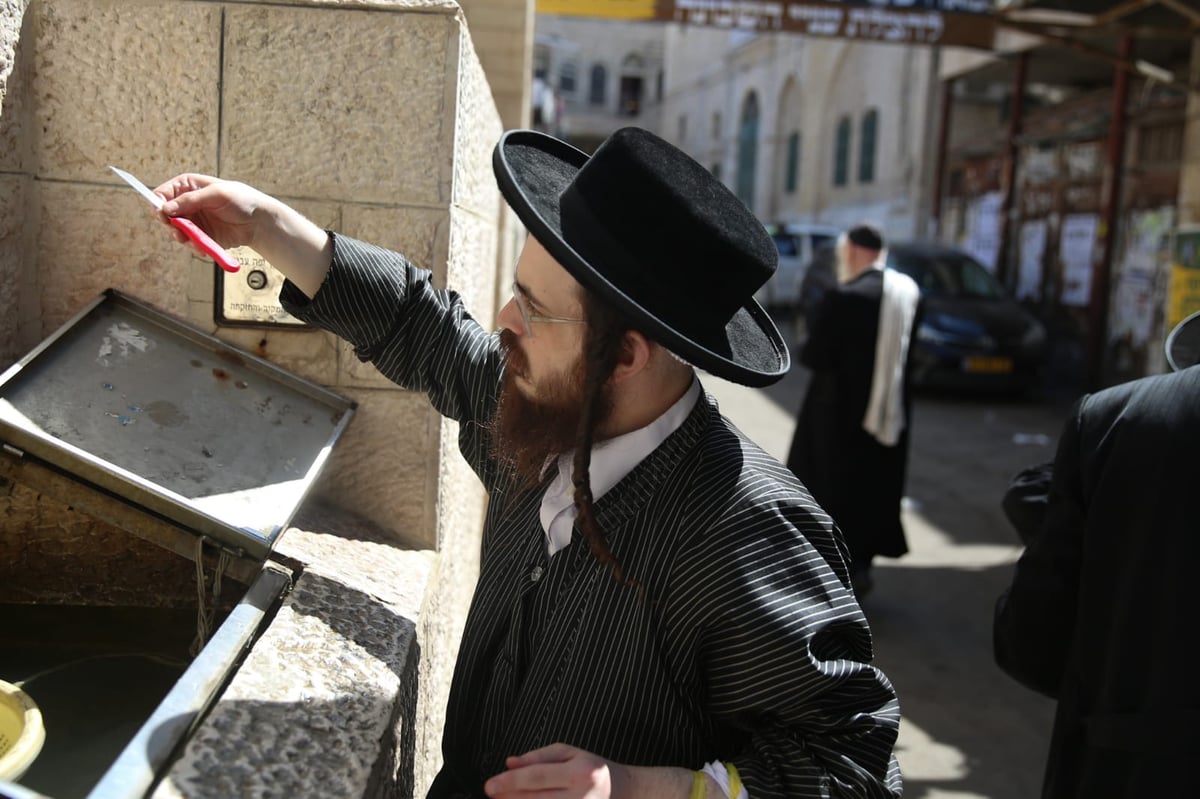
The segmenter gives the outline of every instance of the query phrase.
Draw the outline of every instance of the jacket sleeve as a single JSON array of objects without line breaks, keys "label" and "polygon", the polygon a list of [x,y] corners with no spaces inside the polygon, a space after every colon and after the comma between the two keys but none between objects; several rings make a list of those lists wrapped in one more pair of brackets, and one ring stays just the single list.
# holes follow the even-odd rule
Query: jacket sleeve
[{"label": "jacket sleeve", "polygon": [[373,363],[384,376],[401,387],[426,393],[439,413],[460,422],[460,445],[469,463],[480,473],[488,457],[484,427],[494,411],[501,371],[498,337],[487,333],[469,314],[456,292],[433,289],[429,271],[418,268],[396,253],[333,233],[333,262],[324,283],[311,300],[289,281],[280,293],[283,306],[296,317],[330,331],[351,344],[359,360]]},{"label": "jacket sleeve", "polygon": [[1027,546],[1031,543],[1045,520],[1050,484],[1053,472],[1053,460],[1024,468],[1013,477],[1002,498],[1001,505],[1006,517],[1015,529],[1022,543]]},{"label": "jacket sleeve", "polygon": [[886,799],[901,796],[901,777],[893,750],[900,722],[899,702],[889,678],[871,664],[873,656],[869,626],[845,581],[829,566],[839,558],[830,520],[816,509],[770,506],[744,509],[722,522],[742,531],[731,551],[697,553],[717,566],[705,590],[717,599],[704,626],[701,660],[706,710],[723,723],[746,732],[740,750],[725,759],[735,764],[752,799],[783,797],[848,797]]},{"label": "jacket sleeve", "polygon": [[1018,561],[1010,588],[997,600],[993,632],[994,656],[1000,668],[1025,686],[1053,698],[1057,698],[1075,629],[1084,526],[1086,516],[1081,482],[1080,431],[1087,401],[1086,396],[1076,406],[1063,430],[1056,454],[1044,518]]}]

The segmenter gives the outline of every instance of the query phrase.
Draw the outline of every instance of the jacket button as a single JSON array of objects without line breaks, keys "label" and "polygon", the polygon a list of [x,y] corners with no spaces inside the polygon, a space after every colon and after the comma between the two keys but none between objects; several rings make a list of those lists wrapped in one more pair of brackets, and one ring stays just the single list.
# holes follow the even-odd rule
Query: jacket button
[{"label": "jacket button", "polygon": [[540,565],[533,568],[530,574],[530,578],[533,583],[539,581],[544,572],[543,568]]}]

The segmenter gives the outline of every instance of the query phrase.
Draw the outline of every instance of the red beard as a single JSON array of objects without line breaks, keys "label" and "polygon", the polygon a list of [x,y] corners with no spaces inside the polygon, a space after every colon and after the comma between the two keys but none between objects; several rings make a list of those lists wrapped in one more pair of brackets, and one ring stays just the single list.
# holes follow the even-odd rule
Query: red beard
[{"label": "red beard", "polygon": [[[493,455],[510,470],[518,486],[530,487],[540,482],[548,460],[574,448],[579,438],[580,424],[584,401],[584,365],[582,357],[565,373],[555,374],[536,386],[537,397],[531,397],[518,383],[518,375],[525,377],[529,374],[527,356],[520,350],[516,335],[506,329],[499,333],[506,363],[496,413],[492,427]],[[607,390],[602,393],[601,423],[609,411]]]}]

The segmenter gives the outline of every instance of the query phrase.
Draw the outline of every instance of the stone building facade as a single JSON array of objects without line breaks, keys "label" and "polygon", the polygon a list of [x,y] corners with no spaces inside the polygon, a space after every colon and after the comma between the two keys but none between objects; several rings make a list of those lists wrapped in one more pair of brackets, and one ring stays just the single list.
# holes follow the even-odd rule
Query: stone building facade
[{"label": "stone building facade", "polygon": [[[638,22],[538,14],[536,24],[535,65],[562,96],[565,121],[558,132],[587,151],[621,125],[632,124],[652,129],[710,168],[747,203],[763,222],[812,223],[839,227],[865,220],[875,221],[892,237],[907,238],[926,234],[931,193],[938,54],[934,48],[811,39],[791,34],[732,31],[670,23]],[[638,103],[624,102],[632,87],[639,87]]]},{"label": "stone building facade", "polygon": [[866,220],[880,225],[891,239],[921,236],[926,232],[932,174],[931,169],[937,54],[934,48],[813,39],[782,33],[760,34],[670,25],[667,30],[664,96],[660,131],[718,174],[765,221],[820,223],[840,227]]},{"label": "stone building facade", "polygon": [[623,126],[632,125],[657,130],[664,87],[664,57],[665,27],[656,23],[537,14],[533,57],[533,73],[536,79],[553,98],[530,98],[552,103],[557,114],[543,129],[566,139],[590,153],[608,134]]}]

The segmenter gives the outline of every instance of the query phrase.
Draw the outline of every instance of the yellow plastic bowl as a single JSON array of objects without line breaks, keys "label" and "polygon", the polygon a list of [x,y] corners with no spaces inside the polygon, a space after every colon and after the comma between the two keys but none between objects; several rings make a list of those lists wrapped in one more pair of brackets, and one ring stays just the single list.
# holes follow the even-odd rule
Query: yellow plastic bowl
[{"label": "yellow plastic bowl", "polygon": [[12,684],[0,680],[0,780],[15,781],[21,777],[40,753],[45,739],[45,733],[40,710],[27,693]]}]

